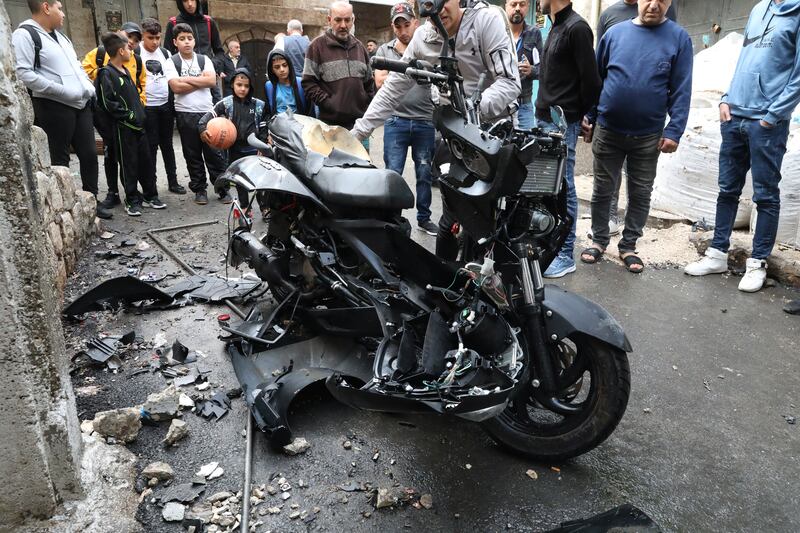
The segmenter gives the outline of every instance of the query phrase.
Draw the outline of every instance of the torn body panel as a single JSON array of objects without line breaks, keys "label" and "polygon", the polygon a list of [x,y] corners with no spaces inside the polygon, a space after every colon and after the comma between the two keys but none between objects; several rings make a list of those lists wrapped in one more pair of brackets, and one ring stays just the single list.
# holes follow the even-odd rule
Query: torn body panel
[{"label": "torn body panel", "polygon": [[227,349],[248,406],[259,429],[267,434],[273,446],[280,447],[291,442],[292,432],[287,418],[289,407],[298,394],[315,383],[322,382],[335,373],[341,373],[355,380],[366,382],[372,378],[372,359],[363,346],[345,338],[328,336],[318,336],[259,352],[250,353],[251,347],[249,341],[240,339],[229,342]]}]

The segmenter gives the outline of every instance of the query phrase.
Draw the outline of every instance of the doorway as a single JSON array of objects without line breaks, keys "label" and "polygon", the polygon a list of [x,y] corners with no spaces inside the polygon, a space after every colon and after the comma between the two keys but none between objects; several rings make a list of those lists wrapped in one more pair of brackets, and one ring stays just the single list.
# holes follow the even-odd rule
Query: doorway
[{"label": "doorway", "polygon": [[274,42],[269,40],[259,39],[255,39],[246,41],[240,43],[242,55],[247,58],[254,71],[255,83],[255,87],[254,96],[265,101],[265,86],[267,79],[267,72],[266,68],[267,56],[274,46]]}]

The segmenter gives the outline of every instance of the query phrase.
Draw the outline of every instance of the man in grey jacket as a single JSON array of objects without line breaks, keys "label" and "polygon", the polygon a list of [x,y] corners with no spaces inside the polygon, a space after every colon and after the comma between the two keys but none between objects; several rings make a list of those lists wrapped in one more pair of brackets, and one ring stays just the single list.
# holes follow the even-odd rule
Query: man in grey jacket
[{"label": "man in grey jacket", "polygon": [[[508,30],[504,22],[502,13],[482,2],[471,8],[461,8],[458,0],[447,0],[440,12],[440,17],[449,37],[456,40],[455,53],[466,94],[470,95],[475,91],[482,72],[487,74],[488,87],[483,91],[480,106],[481,118],[485,123],[509,116],[509,106],[517,100],[521,90],[516,57]],[[392,72],[386,79],[362,118],[356,121],[351,133],[361,140],[366,138],[391,115],[403,97],[417,84],[414,80],[402,74]],[[443,40],[429,20],[415,32],[403,55],[403,60],[418,59],[438,64]],[[443,259],[454,260],[458,252],[457,241],[451,230],[454,221],[447,208],[443,205],[443,215],[439,222],[436,252]]]},{"label": "man in grey jacket", "polygon": [[[80,170],[83,189],[97,196],[98,192],[98,168],[91,102],[95,95],[94,86],[82,68],[70,40],[57,30],[63,25],[64,15],[59,0],[27,0],[32,17],[21,24],[11,37],[16,57],[16,75],[30,91],[36,125],[44,130],[48,138],[50,157],[53,165],[69,166],[69,150],[71,145],[80,160]],[[111,218],[111,213],[99,207],[96,214],[102,218]]]}]

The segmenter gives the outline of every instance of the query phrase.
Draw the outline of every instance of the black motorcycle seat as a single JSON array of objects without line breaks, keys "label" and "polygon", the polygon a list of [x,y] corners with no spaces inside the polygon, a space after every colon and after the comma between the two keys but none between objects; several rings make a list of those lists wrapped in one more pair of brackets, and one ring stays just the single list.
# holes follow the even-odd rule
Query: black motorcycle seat
[{"label": "black motorcycle seat", "polygon": [[308,182],[309,187],[325,202],[347,207],[357,207],[392,210],[412,208],[414,204],[414,196],[402,176],[392,170],[363,167],[351,167],[323,166]]}]

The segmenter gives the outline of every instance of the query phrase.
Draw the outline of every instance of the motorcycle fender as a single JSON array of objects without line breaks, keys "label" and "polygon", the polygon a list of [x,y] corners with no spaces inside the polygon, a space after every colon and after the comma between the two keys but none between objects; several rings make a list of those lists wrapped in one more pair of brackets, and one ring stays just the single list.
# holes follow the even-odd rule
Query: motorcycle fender
[{"label": "motorcycle fender", "polygon": [[306,198],[313,202],[325,212],[330,213],[328,209],[318,197],[292,173],[280,164],[268,158],[255,155],[242,158],[230,165],[227,169],[218,179],[243,187],[249,191],[260,191],[288,193]]},{"label": "motorcycle fender", "polygon": [[558,340],[577,332],[593,337],[626,352],[632,352],[632,347],[621,325],[601,306],[583,297],[565,290],[553,285],[546,285],[543,304],[546,331],[549,338],[556,334]]}]

